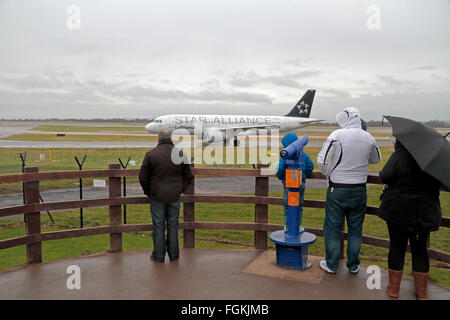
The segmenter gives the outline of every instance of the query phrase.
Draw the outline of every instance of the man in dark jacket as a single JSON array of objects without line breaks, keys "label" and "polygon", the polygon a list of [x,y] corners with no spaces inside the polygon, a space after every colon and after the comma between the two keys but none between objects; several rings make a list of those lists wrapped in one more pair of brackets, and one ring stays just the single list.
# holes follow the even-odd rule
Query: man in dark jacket
[{"label": "man in dark jacket", "polygon": [[[174,146],[171,140],[171,133],[167,130],[162,130],[158,136],[158,143],[157,147],[146,153],[139,174],[139,180],[142,188],[145,194],[150,197],[150,209],[152,217],[153,227],[153,243],[154,249],[151,255],[152,261],[164,262],[166,250],[171,261],[176,261],[179,257],[178,232],[178,223],[180,203],[180,195],[185,192],[193,178],[190,167],[186,157],[181,161],[173,161],[179,159],[180,153]],[[164,233],[166,220],[167,222],[167,242]]]},{"label": "man in dark jacket", "polygon": [[388,295],[392,297],[398,297],[404,263],[405,254],[409,239],[412,255],[412,266],[415,283],[415,292],[418,298],[427,298],[427,283],[429,268],[429,261],[426,244],[430,232],[438,230],[441,222],[441,210],[439,200],[439,190],[441,183],[430,175],[422,171],[417,163],[408,151],[400,142],[396,140],[395,151],[389,159],[379,174],[380,180],[387,185],[381,196],[381,202],[378,215],[387,222],[390,239],[390,246],[388,255],[389,279],[387,290]]}]

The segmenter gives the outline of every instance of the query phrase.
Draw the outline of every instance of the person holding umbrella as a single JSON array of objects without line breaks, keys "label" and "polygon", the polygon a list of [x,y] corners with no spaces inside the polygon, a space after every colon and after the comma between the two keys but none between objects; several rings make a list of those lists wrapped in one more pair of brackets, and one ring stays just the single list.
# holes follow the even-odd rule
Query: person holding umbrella
[{"label": "person holding umbrella", "polygon": [[421,299],[428,299],[427,285],[429,274],[429,259],[427,251],[427,242],[430,232],[438,230],[441,223],[441,211],[439,199],[439,192],[442,183],[448,188],[450,184],[450,143],[440,134],[432,128],[412,120],[398,117],[385,116],[392,124],[393,134],[396,138],[395,145],[395,150],[379,174],[380,179],[384,184],[378,216],[386,221],[390,239],[390,246],[388,256],[388,267],[389,281],[387,287],[387,294],[391,297],[398,298],[403,271],[405,254],[409,240],[412,256],[412,266],[416,298]]}]

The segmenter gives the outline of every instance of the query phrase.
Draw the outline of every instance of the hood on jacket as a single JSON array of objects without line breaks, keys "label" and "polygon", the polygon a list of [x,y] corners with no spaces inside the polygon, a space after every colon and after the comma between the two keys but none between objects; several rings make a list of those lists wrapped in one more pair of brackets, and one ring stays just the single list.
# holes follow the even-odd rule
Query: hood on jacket
[{"label": "hood on jacket", "polygon": [[283,147],[286,147],[298,139],[297,135],[294,133],[292,132],[287,134],[283,137],[281,142],[282,142]]},{"label": "hood on jacket", "polygon": [[361,129],[365,131],[367,131],[367,125],[365,121],[361,118]]},{"label": "hood on jacket", "polygon": [[353,107],[346,107],[336,115],[336,121],[340,128],[355,128],[362,129],[361,115],[358,109]]}]

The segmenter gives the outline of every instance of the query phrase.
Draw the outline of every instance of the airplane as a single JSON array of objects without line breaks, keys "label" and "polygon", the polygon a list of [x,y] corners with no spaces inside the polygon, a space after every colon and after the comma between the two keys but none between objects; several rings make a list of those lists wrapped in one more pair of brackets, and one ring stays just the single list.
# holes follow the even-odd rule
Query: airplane
[{"label": "airplane", "polygon": [[257,129],[278,129],[280,133],[293,130],[320,122],[321,120],[309,118],[315,94],[315,90],[307,90],[290,112],[284,116],[244,115],[207,115],[185,114],[175,114],[160,116],[154,119],[145,126],[145,130],[151,133],[159,133],[161,130],[166,129],[172,132],[177,129],[183,129],[188,130],[190,134],[197,134],[198,138],[214,142],[218,137],[222,137],[224,143],[228,143],[232,138],[236,147],[239,143],[236,137],[242,134],[250,135],[257,134]]}]

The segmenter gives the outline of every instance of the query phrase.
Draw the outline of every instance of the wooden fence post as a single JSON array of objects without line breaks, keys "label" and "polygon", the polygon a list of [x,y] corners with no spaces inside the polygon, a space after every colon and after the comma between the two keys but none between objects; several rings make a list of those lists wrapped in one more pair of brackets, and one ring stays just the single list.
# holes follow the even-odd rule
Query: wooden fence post
[{"label": "wooden fence post", "polygon": [[[109,177],[109,197],[121,197],[121,177]],[[109,211],[110,225],[120,225],[122,221],[121,210],[121,205],[109,205]],[[118,252],[122,250],[122,233],[110,233],[110,247],[109,252]],[[120,169],[120,164],[109,164],[109,169]]]},{"label": "wooden fence post", "polygon": [[[24,187],[25,203],[27,204],[40,203],[39,190],[39,181],[24,182]],[[26,235],[41,234],[40,212],[34,212],[25,214],[26,225]],[[27,264],[38,263],[42,263],[42,247],[41,242],[36,242],[38,243],[27,244],[26,248],[27,254]],[[30,167],[24,167],[24,173],[33,173],[39,171],[38,167],[34,166]]]},{"label": "wooden fence post", "polygon": [[[195,202],[184,202],[183,207],[183,222],[195,222]],[[183,234],[184,241],[183,246],[185,248],[195,248],[195,229],[184,229]],[[189,195],[195,195],[195,175],[193,181],[188,187],[184,194]],[[191,169],[195,167],[193,163],[191,165]]]},{"label": "wooden fence post", "polygon": [[[269,177],[267,176],[265,177],[256,177],[255,182],[255,196],[263,196],[267,197],[269,193]],[[255,222],[262,223],[268,223],[268,204],[255,204]],[[267,249],[267,240],[268,240],[266,231],[254,231],[254,245],[256,249],[260,249],[265,250]],[[269,166],[266,164],[258,164],[257,169],[266,168]]]}]

